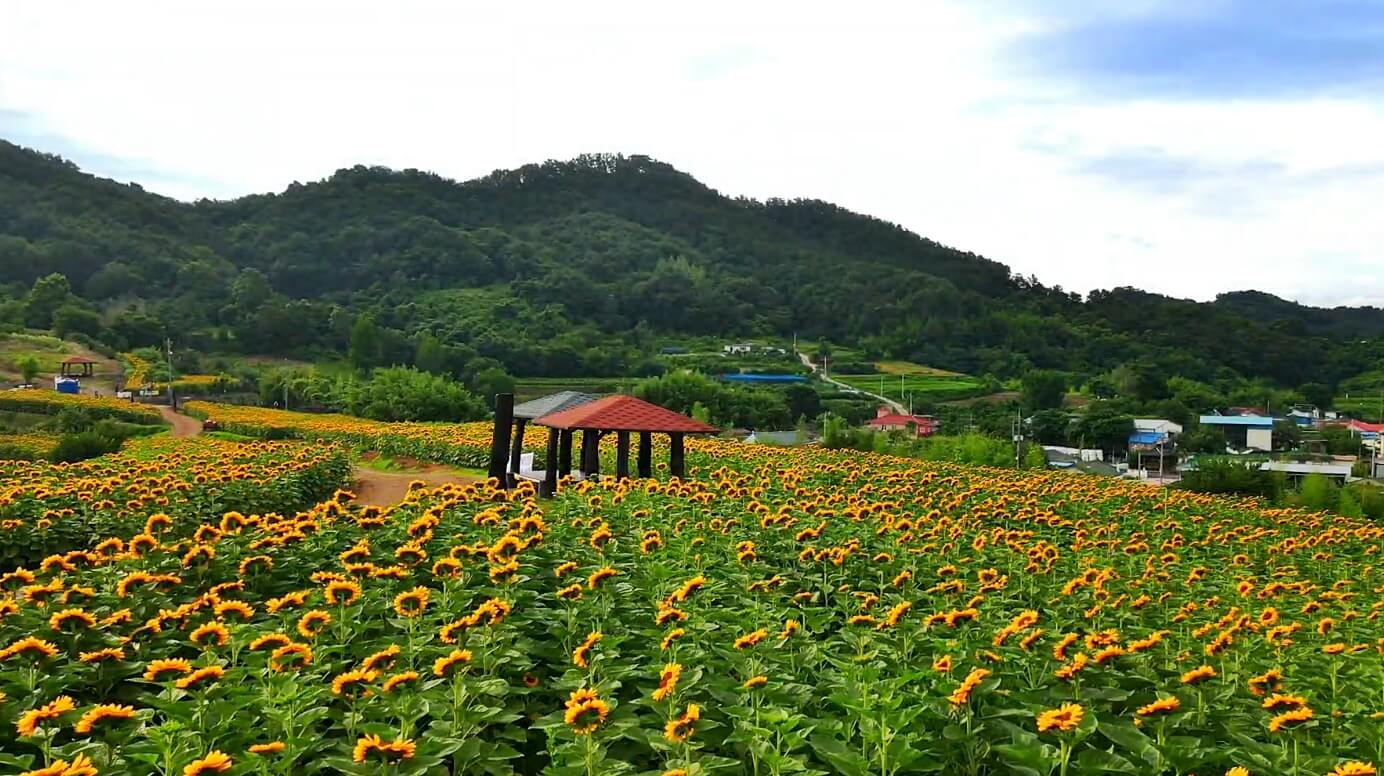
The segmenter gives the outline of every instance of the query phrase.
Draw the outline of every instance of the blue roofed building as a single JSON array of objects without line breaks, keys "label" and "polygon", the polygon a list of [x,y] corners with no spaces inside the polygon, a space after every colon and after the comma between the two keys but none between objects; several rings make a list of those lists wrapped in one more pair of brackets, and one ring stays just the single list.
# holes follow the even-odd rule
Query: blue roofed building
[{"label": "blue roofed building", "polygon": [[1202,425],[1221,429],[1225,434],[1228,446],[1239,449],[1269,451],[1273,450],[1273,440],[1274,418],[1261,416],[1229,415],[1204,415],[1199,418]]}]

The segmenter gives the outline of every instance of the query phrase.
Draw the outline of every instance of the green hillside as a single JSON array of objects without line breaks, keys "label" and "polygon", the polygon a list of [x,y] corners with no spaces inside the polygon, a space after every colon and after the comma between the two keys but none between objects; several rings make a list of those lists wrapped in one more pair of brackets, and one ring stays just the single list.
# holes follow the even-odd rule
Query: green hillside
[{"label": "green hillside", "polygon": [[312,359],[345,354],[355,327],[368,328],[374,363],[415,363],[422,353],[451,372],[490,358],[518,377],[621,377],[654,371],[659,344],[685,336],[827,340],[857,349],[869,359],[910,361],[978,377],[1014,380],[1035,369],[1061,370],[1079,384],[1126,365],[1217,384],[1254,379],[1289,389],[1311,381],[1331,384],[1384,364],[1378,309],[1321,311],[1263,295],[1230,295],[1207,305],[1125,289],[1097,292],[1088,300],[1013,274],[999,263],[931,241],[891,224],[817,201],[729,199],[668,165],[644,157],[592,156],[528,166],[461,183],[420,171],[354,167],[317,182],[227,202],[183,203],[91,176],[58,158],[0,142],[0,322],[85,337],[116,350],[154,344],[168,334],[201,351]]}]

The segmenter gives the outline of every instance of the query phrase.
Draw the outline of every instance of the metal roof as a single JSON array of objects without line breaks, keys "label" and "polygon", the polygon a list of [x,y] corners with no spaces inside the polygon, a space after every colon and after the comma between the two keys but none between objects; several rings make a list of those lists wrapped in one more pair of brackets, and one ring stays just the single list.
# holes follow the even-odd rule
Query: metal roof
[{"label": "metal roof", "polygon": [[1129,435],[1128,444],[1151,445],[1155,445],[1167,440],[1167,434],[1154,431],[1137,431]]},{"label": "metal roof", "polygon": [[513,414],[514,418],[534,419],[592,402],[599,398],[597,395],[573,391],[564,391],[542,397],[514,405]]},{"label": "metal roof", "polygon": [[1264,471],[1276,471],[1291,474],[1309,474],[1318,473],[1329,476],[1350,476],[1352,469],[1352,464],[1344,464],[1315,462],[1269,461],[1261,464],[1260,469]]},{"label": "metal roof", "polygon": [[1251,416],[1236,416],[1202,415],[1199,422],[1204,425],[1237,426],[1272,428],[1274,424],[1274,418]]},{"label": "metal roof", "polygon": [[628,395],[616,395],[606,397],[536,419],[534,424],[565,430],[634,431],[647,431],[659,433],[717,434],[718,429],[702,422]]}]

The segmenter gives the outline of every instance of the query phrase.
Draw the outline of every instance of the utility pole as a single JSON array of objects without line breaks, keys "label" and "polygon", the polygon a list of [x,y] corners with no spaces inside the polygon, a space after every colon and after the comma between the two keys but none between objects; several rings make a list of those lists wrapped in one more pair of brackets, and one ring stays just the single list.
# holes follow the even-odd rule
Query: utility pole
[{"label": "utility pole", "polygon": [[283,408],[286,412],[289,408],[289,396],[290,378],[289,363],[285,359],[284,388]]},{"label": "utility pole", "polygon": [[166,338],[165,343],[165,347],[168,376],[168,393],[170,408],[176,411],[176,400],[174,394],[173,381],[173,371],[171,359],[172,349],[171,338]]},{"label": "utility pole", "polygon": [[1021,468],[1021,444],[1023,439],[1022,430],[1022,420],[1021,415],[1016,413],[1015,417],[1012,424],[1012,438],[1014,442],[1015,450],[1015,462],[1016,469]]}]

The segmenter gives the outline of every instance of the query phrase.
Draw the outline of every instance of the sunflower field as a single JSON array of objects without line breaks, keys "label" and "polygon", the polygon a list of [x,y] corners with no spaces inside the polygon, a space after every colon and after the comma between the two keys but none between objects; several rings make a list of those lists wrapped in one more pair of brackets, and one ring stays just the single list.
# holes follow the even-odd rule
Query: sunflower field
[{"label": "sunflower field", "polygon": [[[492,427],[490,423],[383,422],[330,413],[302,413],[254,407],[195,401],[184,406],[188,414],[217,423],[220,428],[242,435],[271,439],[297,439],[338,443],[360,450],[365,450],[464,467],[485,468],[489,461]],[[546,444],[547,430],[529,427],[526,433],[526,449],[537,451],[539,460]]]},{"label": "sunflower field", "polygon": [[169,516],[172,536],[187,536],[201,524],[202,516],[231,510],[290,511],[314,505],[348,482],[350,462],[340,449],[267,442],[241,444],[205,438],[175,439],[160,436],[134,440],[120,453],[73,464],[0,460],[0,570],[39,561],[49,554],[90,548],[94,540],[125,534],[142,525],[153,513]]},{"label": "sunflower field", "polygon": [[136,403],[111,397],[100,397],[84,394],[63,394],[47,389],[24,389],[0,392],[0,411],[18,412],[51,415],[70,407],[86,410],[93,418],[109,418],[133,423],[152,424],[164,423],[159,411],[155,406]]},{"label": "sunflower field", "polygon": [[751,448],[711,441],[693,444],[688,481],[607,480],[568,485],[553,500],[481,484],[414,487],[396,507],[356,507],[345,491],[300,513],[213,512],[184,525],[158,517],[0,578],[0,768],[33,774],[505,774],[1318,774],[1369,776],[1384,758],[1384,580],[1378,558],[1384,528],[1367,522],[1058,473],[1013,472],[808,449]]}]

